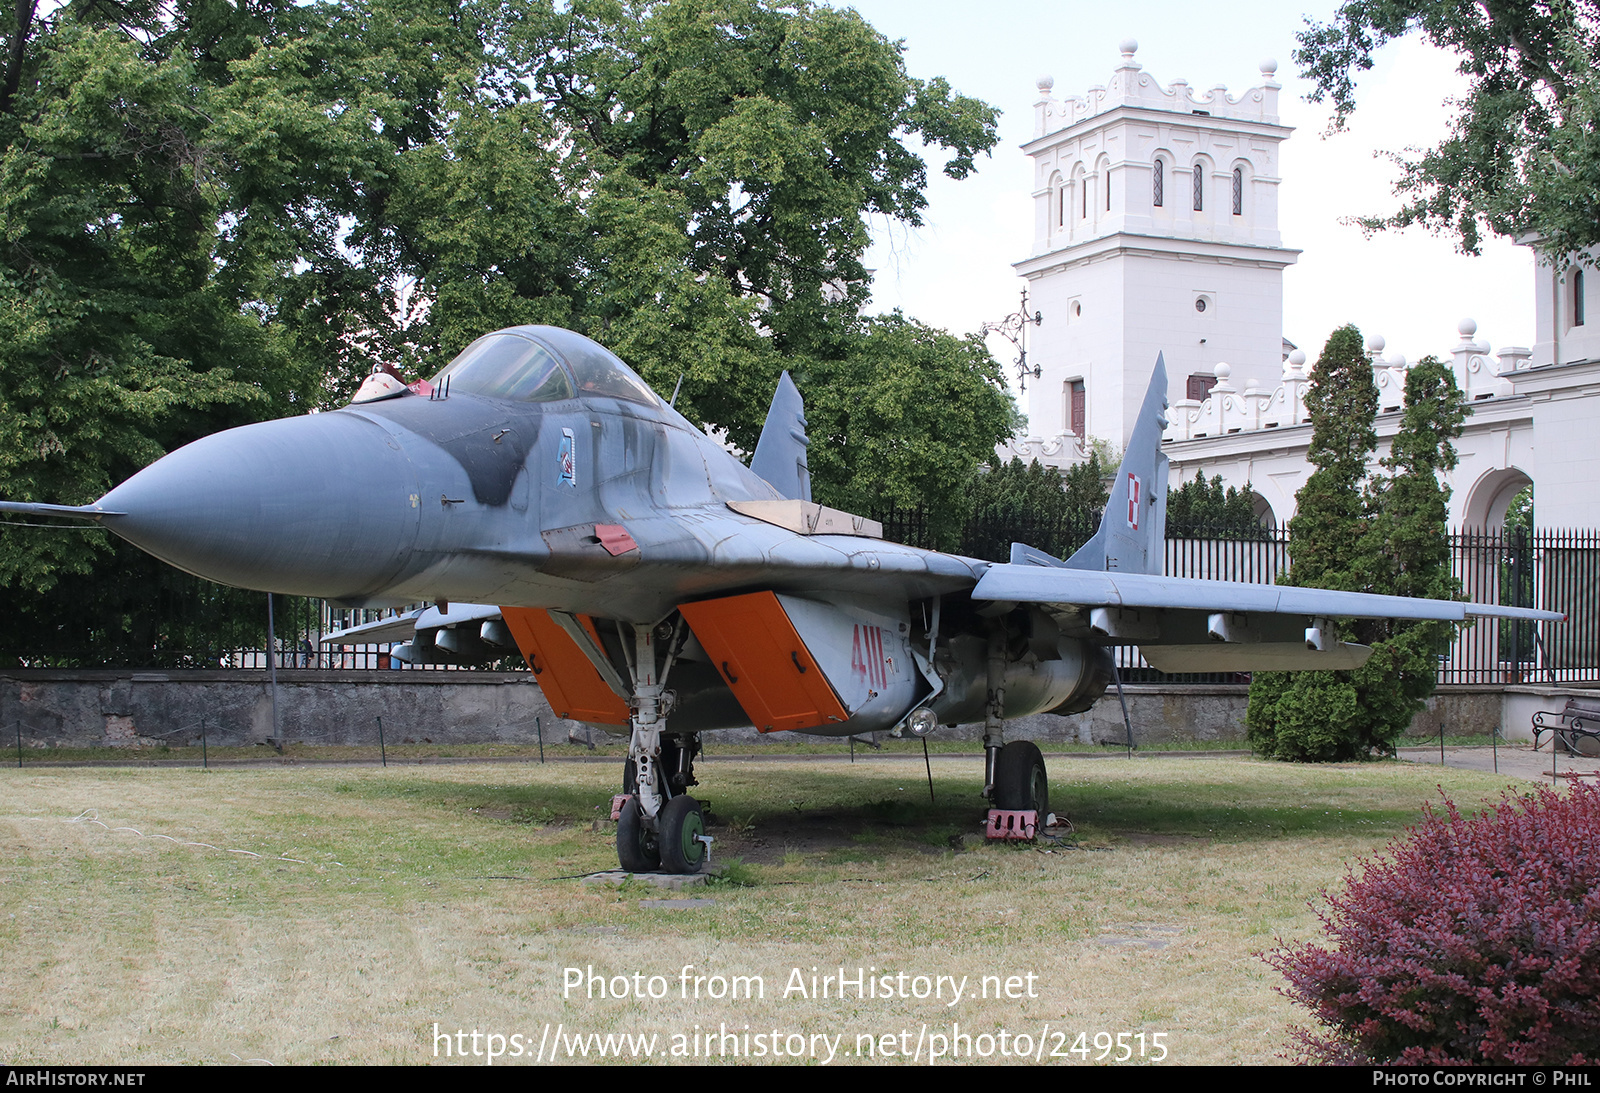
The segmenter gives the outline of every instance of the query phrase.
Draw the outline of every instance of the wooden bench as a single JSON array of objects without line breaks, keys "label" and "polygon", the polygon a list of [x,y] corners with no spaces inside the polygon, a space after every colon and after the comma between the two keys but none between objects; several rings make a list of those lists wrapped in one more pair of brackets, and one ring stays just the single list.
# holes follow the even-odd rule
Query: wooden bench
[{"label": "wooden bench", "polygon": [[1600,698],[1583,700],[1571,697],[1560,712],[1540,711],[1532,716],[1532,729],[1535,749],[1539,749],[1541,733],[1554,733],[1554,739],[1571,755],[1589,755],[1600,754]]}]

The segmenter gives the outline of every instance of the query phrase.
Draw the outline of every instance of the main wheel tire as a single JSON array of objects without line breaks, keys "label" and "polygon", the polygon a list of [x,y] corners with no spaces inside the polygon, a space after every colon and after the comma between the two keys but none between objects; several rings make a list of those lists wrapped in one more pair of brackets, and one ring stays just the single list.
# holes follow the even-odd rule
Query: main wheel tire
[{"label": "main wheel tire", "polygon": [[647,825],[637,797],[631,797],[623,806],[620,813],[617,832],[617,848],[619,864],[622,870],[631,873],[647,873],[660,871],[661,858],[657,833]]},{"label": "main wheel tire", "polygon": [[1002,747],[996,766],[995,781],[995,807],[1009,811],[1036,810],[1042,824],[1049,810],[1048,779],[1043,757],[1036,745],[1027,741],[1016,741]]},{"label": "main wheel tire", "polygon": [[660,841],[661,861],[666,871],[677,874],[691,874],[698,871],[705,858],[706,846],[698,837],[704,835],[705,827],[700,801],[686,795],[681,795],[668,801],[659,816],[661,833]]}]

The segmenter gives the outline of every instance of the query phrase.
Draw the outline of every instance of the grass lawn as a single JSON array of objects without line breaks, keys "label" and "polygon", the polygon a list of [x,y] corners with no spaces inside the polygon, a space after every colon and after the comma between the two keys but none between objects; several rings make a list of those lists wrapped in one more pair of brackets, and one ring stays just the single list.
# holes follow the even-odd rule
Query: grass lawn
[{"label": "grass lawn", "polygon": [[[656,1056],[697,1049],[695,1034],[728,1029],[763,1063],[776,1051],[856,1063],[860,1051],[961,1050],[1059,1053],[1058,1062],[1091,1061],[1122,1032],[1128,1049],[1187,1063],[1277,1062],[1296,1014],[1257,954],[1278,939],[1301,941],[1319,929],[1308,901],[1402,831],[1442,786],[1463,807],[1491,802],[1509,781],[1467,771],[1389,763],[1310,768],[1233,758],[1086,760],[1063,754],[1050,759],[1052,804],[1075,828],[1059,845],[997,846],[979,841],[981,760],[937,762],[932,806],[921,763],[728,759],[702,764],[698,794],[713,807],[714,862],[739,861],[721,882],[682,892],[581,882],[615,863],[607,805],[619,772],[609,763],[258,767],[217,770],[35,767],[0,771],[0,1055],[10,1063],[315,1062],[445,1062],[444,1035],[521,1037],[527,1056],[555,1034],[654,1034]],[[878,997],[811,993],[841,969],[889,979]],[[604,999],[564,984],[590,973],[609,984]],[[737,976],[765,997],[710,997]],[[657,906],[654,902],[707,899],[708,906]]]}]

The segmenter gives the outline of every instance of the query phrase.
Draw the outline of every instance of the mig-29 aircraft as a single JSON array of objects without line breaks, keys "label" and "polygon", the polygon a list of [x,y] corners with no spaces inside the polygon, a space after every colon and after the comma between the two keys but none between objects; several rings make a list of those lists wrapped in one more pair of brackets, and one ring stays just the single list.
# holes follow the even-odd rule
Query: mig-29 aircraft
[{"label": "mig-29 aircraft", "polygon": [[1557,621],[1548,611],[1162,576],[1167,460],[1160,450],[1167,378],[1159,360],[1097,534],[1065,562],[1018,543],[1006,565],[885,542],[878,523],[812,503],[802,397],[785,373],[749,467],[688,421],[612,353],[576,332],[525,325],[477,339],[433,379],[408,385],[392,373],[374,373],[346,408],[223,431],[169,454],[86,507],[3,502],[0,511],[94,521],[169,564],[219,583],[370,608],[433,601],[435,627],[416,632],[459,651],[514,639],[556,713],[631,736],[618,817],[618,861],[628,871],[695,872],[708,850],[700,804],[690,795],[701,731],[744,725],[827,736],[983,722],[991,829],[1027,833],[1049,813],[1046,767],[1034,743],[1002,740],[1005,717],[1089,709],[1112,681],[1111,644],[1133,642],[1163,672],[1354,668],[1369,650],[1339,640],[1337,619],[1386,617],[1459,622],[1470,614]]}]

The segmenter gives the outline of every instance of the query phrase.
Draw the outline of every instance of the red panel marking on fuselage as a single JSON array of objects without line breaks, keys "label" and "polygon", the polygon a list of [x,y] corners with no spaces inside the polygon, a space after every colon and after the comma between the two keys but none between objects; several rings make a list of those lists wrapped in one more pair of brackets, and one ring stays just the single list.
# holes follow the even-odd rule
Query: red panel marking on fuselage
[{"label": "red panel marking on fuselage", "polygon": [[604,548],[613,556],[617,556],[640,549],[636,542],[622,525],[596,524],[594,528],[595,534]]}]

